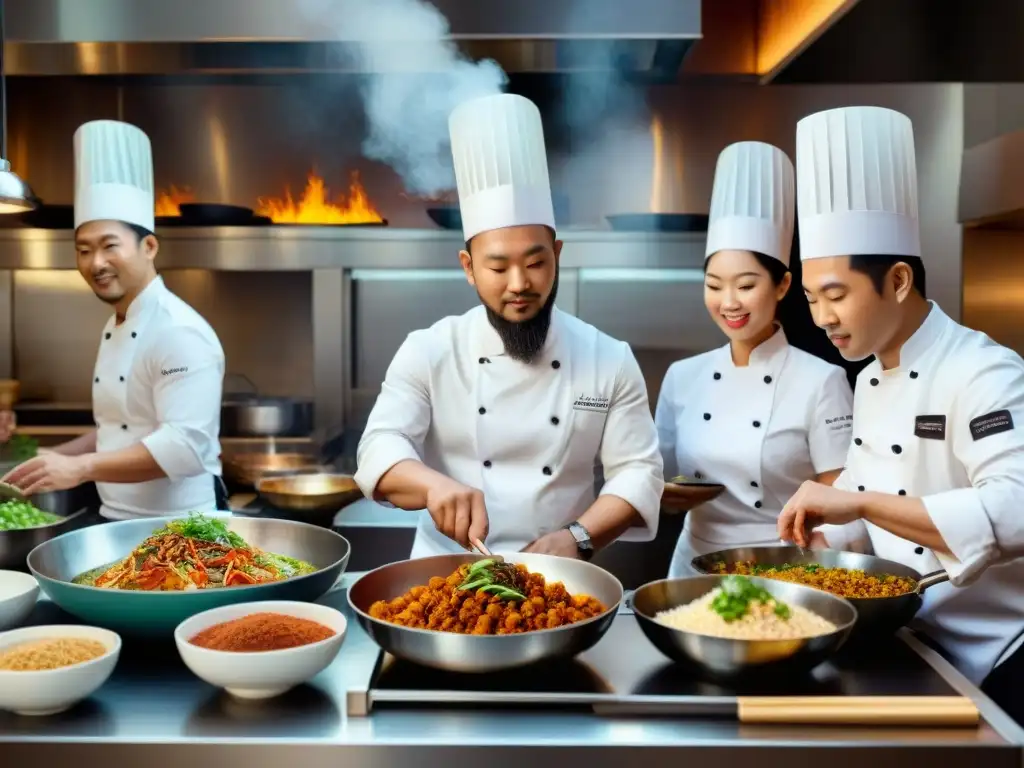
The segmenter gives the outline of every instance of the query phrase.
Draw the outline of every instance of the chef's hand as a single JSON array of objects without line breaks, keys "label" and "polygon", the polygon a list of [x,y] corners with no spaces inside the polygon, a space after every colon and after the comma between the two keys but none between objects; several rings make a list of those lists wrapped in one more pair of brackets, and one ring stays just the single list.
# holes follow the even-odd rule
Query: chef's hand
[{"label": "chef's hand", "polygon": [[71,457],[52,452],[48,452],[20,464],[5,475],[0,481],[14,485],[26,496],[51,491],[65,490],[81,485],[84,481],[84,467],[81,457]]},{"label": "chef's hand", "polygon": [[579,550],[576,540],[568,530],[562,529],[544,535],[534,541],[521,551],[525,552],[551,555],[569,558],[579,558]]},{"label": "chef's hand", "polygon": [[10,410],[2,410],[0,413],[0,443],[5,443],[10,440],[14,433],[16,428],[16,420],[15,413]]},{"label": "chef's hand", "polygon": [[859,494],[838,489],[812,481],[805,481],[783,509],[778,519],[778,533],[781,540],[793,542],[801,547],[813,546],[813,529],[825,524],[841,525],[856,521],[860,516],[860,499]]},{"label": "chef's hand", "polygon": [[470,543],[472,539],[485,540],[488,532],[488,519],[482,491],[462,484],[445,476],[427,491],[427,509],[438,531],[457,542],[466,549],[471,549]]}]

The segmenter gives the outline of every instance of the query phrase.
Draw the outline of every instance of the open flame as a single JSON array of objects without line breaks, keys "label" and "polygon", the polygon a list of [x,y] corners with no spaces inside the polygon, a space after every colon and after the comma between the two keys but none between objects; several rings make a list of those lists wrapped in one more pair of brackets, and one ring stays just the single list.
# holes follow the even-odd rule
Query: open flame
[{"label": "open flame", "polygon": [[155,215],[158,217],[173,217],[180,216],[180,212],[179,205],[183,203],[190,203],[195,202],[195,197],[189,188],[185,187],[179,189],[172,184],[168,191],[160,190],[157,195],[155,203]]},{"label": "open flame", "polygon": [[322,178],[311,172],[308,176],[306,186],[299,200],[295,201],[287,189],[284,198],[259,198],[256,215],[269,217],[274,223],[305,224],[363,224],[383,222],[383,218],[374,206],[360,180],[358,172],[352,174],[347,198],[341,195],[333,203],[329,198],[329,191]]}]

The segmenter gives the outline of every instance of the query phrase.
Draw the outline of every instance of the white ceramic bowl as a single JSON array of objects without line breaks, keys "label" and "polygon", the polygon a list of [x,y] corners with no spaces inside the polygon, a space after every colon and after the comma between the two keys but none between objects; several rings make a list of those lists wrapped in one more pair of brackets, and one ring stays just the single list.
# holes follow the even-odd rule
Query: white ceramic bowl
[{"label": "white ceramic bowl", "polygon": [[[178,650],[186,666],[199,678],[240,698],[259,699],[274,697],[313,678],[331,664],[340,650],[346,631],[347,623],[343,613],[323,605],[293,601],[263,601],[219,607],[198,614],[182,622],[176,629],[174,635]],[[190,639],[206,628],[251,614],[264,612],[284,614],[317,622],[334,630],[335,635],[317,643],[280,650],[257,652],[235,652],[206,649],[190,643]]]},{"label": "white ceramic bowl", "polygon": [[0,709],[7,710],[23,715],[50,715],[65,711],[91,695],[105,683],[115,668],[121,649],[121,638],[116,633],[100,628],[78,625],[29,626],[0,634],[0,651],[27,642],[46,639],[79,638],[98,641],[107,648],[106,653],[95,659],[71,666],[41,671],[20,671],[0,670]]},{"label": "white ceramic bowl", "polygon": [[25,621],[33,609],[37,601],[40,589],[39,585],[34,576],[16,571],[0,570],[0,631],[6,630],[18,626]]}]

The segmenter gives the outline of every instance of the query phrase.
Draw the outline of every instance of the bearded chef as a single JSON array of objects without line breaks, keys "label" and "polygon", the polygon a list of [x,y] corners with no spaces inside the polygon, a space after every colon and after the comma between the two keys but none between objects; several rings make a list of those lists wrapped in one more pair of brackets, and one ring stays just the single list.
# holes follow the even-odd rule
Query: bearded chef
[{"label": "bearded chef", "polygon": [[106,120],[86,123],[75,132],[75,239],[78,269],[96,295],[114,310],[103,331],[93,377],[93,407],[96,429],[16,467],[3,479],[21,488],[26,495],[70,488],[89,481],[95,482],[102,502],[101,515],[111,519],[184,514],[190,511],[210,512],[227,506],[216,501],[215,486],[220,474],[219,422],[225,359],[218,337],[200,315],[166,288],[153,265],[159,248],[154,233],[154,186],[150,141],[143,131],[129,124]]},{"label": "bearded chef", "polygon": [[[358,448],[356,480],[366,496],[408,510],[422,510],[412,557],[465,551],[476,539],[499,551],[522,550],[589,559],[593,552],[622,536],[647,541],[656,533],[663,482],[657,435],[640,369],[628,345],[555,308],[561,242],[557,240],[541,119],[536,105],[519,95],[497,95],[463,103],[450,116],[450,132],[466,247],[460,254],[461,265],[483,305],[409,335],[392,362]],[[603,469],[603,486],[599,484],[598,462]]]},{"label": "bearded chef", "polygon": [[696,574],[690,562],[696,556],[734,547],[778,544],[777,520],[783,506],[807,478],[830,484],[842,469],[851,438],[852,393],[844,370],[790,345],[776,317],[779,304],[791,287],[789,263],[795,213],[793,164],[781,149],[761,142],[740,142],[727,147],[719,156],[714,180],[704,270],[704,300],[710,315],[729,340],[724,347],[676,362],[669,368],[660,391],[656,419],[667,478],[682,474],[700,481],[722,483],[726,488],[719,497],[690,509],[670,566],[669,578]]},{"label": "bearded chef", "polygon": [[1024,722],[1020,681],[1024,676],[1024,558],[1024,525],[1024,362],[1016,353],[953,321],[927,298],[918,224],[917,182],[912,124],[906,116],[886,109],[860,106],[817,113],[799,122],[797,133],[797,191],[804,287],[815,319],[848,360],[875,358],[858,376],[854,404],[853,442],[843,472],[832,487],[807,481],[789,502],[779,519],[779,535],[804,546],[810,530],[818,528],[831,548],[848,548],[867,536],[876,556],[908,565],[924,575],[945,568],[951,582],[929,588],[914,625],[945,652],[958,667],[1019,722]]}]

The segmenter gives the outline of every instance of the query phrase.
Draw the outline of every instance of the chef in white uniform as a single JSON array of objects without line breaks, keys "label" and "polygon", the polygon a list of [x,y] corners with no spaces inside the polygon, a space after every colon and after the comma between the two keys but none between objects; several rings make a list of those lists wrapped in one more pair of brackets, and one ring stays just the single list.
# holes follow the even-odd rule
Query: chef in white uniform
[{"label": "chef in white uniform", "polygon": [[477,538],[496,551],[524,550],[581,558],[622,536],[645,541],[655,536],[663,487],[662,463],[644,380],[629,346],[554,308],[561,241],[557,241],[541,119],[536,105],[519,95],[498,95],[466,102],[455,109],[449,121],[466,248],[459,256],[469,282],[477,291],[483,304],[460,316],[448,316],[427,329],[411,333],[395,355],[359,445],[356,480],[366,496],[407,510],[422,510],[412,557],[463,552]]},{"label": "chef in white uniform", "polygon": [[205,319],[167,289],[153,264],[159,247],[154,234],[154,186],[150,140],[136,126],[114,121],[95,121],[84,124],[75,132],[75,235],[78,269],[96,295],[114,310],[102,333],[93,379],[93,407],[96,429],[13,469],[6,478],[29,494],[73,487],[88,481],[95,482],[102,502],[101,515],[114,519],[216,511],[215,480],[220,474],[219,424],[225,357],[216,335]]},{"label": "chef in white uniform", "polygon": [[804,287],[815,319],[848,360],[875,357],[858,376],[854,407],[853,443],[843,473],[831,488],[807,482],[791,500],[778,521],[782,537],[806,544],[808,530],[818,526],[830,547],[844,549],[867,537],[876,556],[908,565],[924,575],[945,568],[952,581],[928,589],[914,626],[944,650],[959,668],[1019,721],[1024,721],[1020,695],[1024,666],[1021,648],[1024,613],[1024,362],[1018,354],[953,321],[926,296],[918,220],[916,161],[911,121],[900,113],[873,107],[854,107],[815,114],[799,122],[797,133],[797,186]]},{"label": "chef in white uniform", "polygon": [[667,480],[677,475],[726,485],[722,495],[689,511],[670,566],[669,578],[695,574],[690,562],[695,556],[732,547],[778,545],[777,520],[784,504],[807,478],[830,483],[842,470],[851,437],[852,393],[844,370],[788,344],[783,328],[776,322],[776,308],[791,286],[789,263],[794,221],[794,177],[792,161],[778,148],[759,142],[742,142],[728,146],[719,156],[713,185],[705,263],[705,302],[711,316],[730,340],[721,348],[673,363],[660,389],[656,418]]}]

